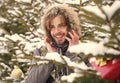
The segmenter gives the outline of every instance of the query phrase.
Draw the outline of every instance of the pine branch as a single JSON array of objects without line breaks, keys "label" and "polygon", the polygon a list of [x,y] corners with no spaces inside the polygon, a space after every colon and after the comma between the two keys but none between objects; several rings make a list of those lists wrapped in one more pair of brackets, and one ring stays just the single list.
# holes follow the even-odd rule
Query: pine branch
[{"label": "pine branch", "polygon": [[[102,6],[97,4],[95,0],[93,0],[96,4],[97,6],[105,16],[106,18],[106,22],[107,20],[108,25],[110,28],[110,33],[112,33],[112,29],[113,29],[111,21],[111,19],[109,19],[109,18],[105,12],[102,8]],[[112,35],[117,41],[118,44],[120,41],[115,34],[115,31]]]}]

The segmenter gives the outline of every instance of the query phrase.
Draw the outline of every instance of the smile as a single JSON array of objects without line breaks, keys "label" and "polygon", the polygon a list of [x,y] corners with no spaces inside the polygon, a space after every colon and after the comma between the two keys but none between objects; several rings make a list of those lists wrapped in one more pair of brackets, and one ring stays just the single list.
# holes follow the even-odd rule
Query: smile
[{"label": "smile", "polygon": [[64,36],[59,35],[54,37],[58,38],[62,38]]}]

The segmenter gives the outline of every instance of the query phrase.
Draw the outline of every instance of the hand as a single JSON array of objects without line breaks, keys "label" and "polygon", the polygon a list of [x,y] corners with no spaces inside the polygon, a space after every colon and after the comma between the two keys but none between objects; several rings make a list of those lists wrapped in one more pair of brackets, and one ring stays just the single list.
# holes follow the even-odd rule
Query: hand
[{"label": "hand", "polygon": [[48,51],[51,52],[55,52],[56,50],[51,44],[51,43],[50,39],[46,36],[44,40],[46,46]]},{"label": "hand", "polygon": [[67,37],[66,38],[69,42],[69,46],[76,45],[79,43],[79,36],[74,30],[70,30],[72,31],[67,33],[69,34],[71,38]]}]

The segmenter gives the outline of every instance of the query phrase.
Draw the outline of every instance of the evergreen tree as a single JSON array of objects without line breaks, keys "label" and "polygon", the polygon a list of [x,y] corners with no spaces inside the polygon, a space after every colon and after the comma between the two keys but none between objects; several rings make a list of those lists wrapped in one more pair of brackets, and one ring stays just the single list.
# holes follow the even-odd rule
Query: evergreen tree
[{"label": "evergreen tree", "polygon": [[[41,17],[44,13],[43,12],[45,8],[55,4],[62,4],[64,3],[58,0],[29,0],[28,2],[23,0],[23,2],[15,0],[1,0],[0,3],[0,20],[1,18],[0,22],[0,52],[0,80],[6,83],[21,82],[23,81],[23,77],[17,80],[14,80],[14,79],[10,77],[11,73],[11,72],[14,68],[15,65],[19,66],[21,70],[22,70],[24,74],[24,78],[26,77],[28,68],[31,64],[30,63],[33,58],[40,61],[46,61],[46,59],[42,59],[38,57],[33,57],[31,56],[33,49],[40,46],[41,42],[43,39],[43,34],[44,34],[41,30],[40,22],[41,18]],[[86,54],[85,51],[81,52],[79,52],[79,54],[84,56],[84,58],[79,62],[84,61],[88,61],[88,57],[94,56],[98,59],[102,58],[103,59],[104,59],[101,63],[104,61],[107,61],[107,58],[110,58],[110,60],[113,60],[120,57],[120,18],[120,6],[117,5],[120,3],[120,1],[114,0],[80,0],[80,4],[65,3],[72,7],[74,7],[76,12],[78,12],[80,20],[80,27],[82,32],[81,36],[82,36],[80,40],[85,43],[89,41],[91,42],[95,42],[98,44],[102,43],[103,44],[105,48],[112,49],[110,52],[104,52],[103,54],[97,53],[95,54],[90,52]],[[88,70],[80,69],[78,66],[78,73],[83,76],[73,76],[76,77],[73,81],[73,83],[114,83],[114,81],[103,79],[102,79],[100,75],[97,74],[96,70]],[[74,69],[75,67],[76,66],[71,66],[69,65],[64,57],[62,57],[63,61],[67,64],[63,64],[59,62],[55,61],[52,62],[54,63],[60,67],[66,65]],[[61,83],[68,83],[68,79],[64,80],[61,80]],[[44,49],[43,52],[47,52]],[[91,49],[91,47],[88,48]],[[98,49],[100,48],[95,48]]]}]

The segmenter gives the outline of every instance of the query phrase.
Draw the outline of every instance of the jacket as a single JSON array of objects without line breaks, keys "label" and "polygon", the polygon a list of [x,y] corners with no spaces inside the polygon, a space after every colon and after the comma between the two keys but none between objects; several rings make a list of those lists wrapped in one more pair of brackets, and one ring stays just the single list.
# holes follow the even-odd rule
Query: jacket
[{"label": "jacket", "polygon": [[[29,72],[28,70],[28,75],[25,81],[25,83],[53,83],[55,77],[55,79],[60,79],[60,77],[64,75],[68,75],[74,71],[71,69],[67,69],[69,68],[64,67],[58,72],[54,75],[54,78],[51,74],[52,71],[57,69],[57,68],[54,64],[48,63],[50,64],[44,64],[30,67]],[[72,60],[76,60],[80,58],[78,57],[73,56],[68,52],[67,51],[69,45],[68,41],[64,41],[66,42],[61,46],[59,46],[54,43],[53,44],[53,45],[57,50],[58,53],[64,55],[62,56],[66,56]],[[35,56],[43,56],[46,54],[42,53],[42,49],[45,47],[41,47],[41,48],[35,50],[34,53]]]}]

